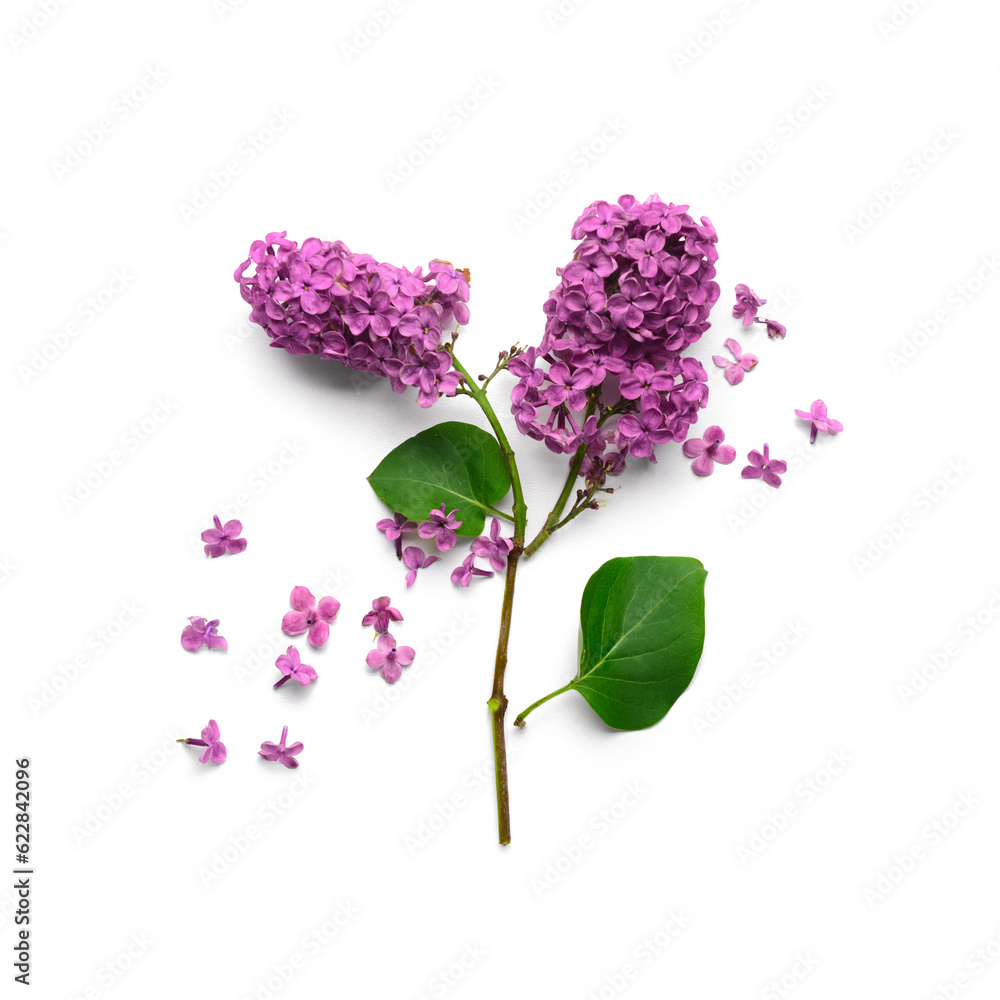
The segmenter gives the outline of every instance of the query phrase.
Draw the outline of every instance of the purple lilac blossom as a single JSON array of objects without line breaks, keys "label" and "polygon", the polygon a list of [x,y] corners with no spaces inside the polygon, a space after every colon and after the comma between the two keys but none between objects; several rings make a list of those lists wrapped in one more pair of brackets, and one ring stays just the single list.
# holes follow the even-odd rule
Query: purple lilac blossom
[{"label": "purple lilac blossom", "polygon": [[444,502],[439,509],[433,509],[429,512],[428,519],[420,523],[417,530],[418,536],[423,539],[433,539],[438,550],[443,552],[448,551],[454,546],[457,540],[456,530],[464,523],[456,519],[457,509],[447,512]]},{"label": "purple lilac blossom", "polygon": [[219,619],[209,621],[202,617],[189,617],[190,624],[182,630],[181,643],[184,648],[190,651],[196,651],[205,645],[210,649],[217,649],[228,650],[228,644],[225,638],[218,634]]},{"label": "purple lilac blossom", "polygon": [[286,654],[278,655],[275,665],[284,676],[272,686],[275,690],[291,679],[297,681],[301,686],[306,686],[319,677],[314,667],[301,663],[299,651],[293,646],[288,646]]},{"label": "purple lilac blossom", "polygon": [[754,368],[758,362],[758,358],[752,354],[743,354],[741,345],[732,338],[727,338],[724,343],[725,347],[733,354],[733,362],[719,355],[713,356],[713,361],[716,366],[724,369],[724,376],[727,382],[732,385],[738,385],[743,381],[745,374]]},{"label": "purple lilac blossom", "polygon": [[757,311],[761,305],[765,304],[767,300],[759,298],[754,291],[744,284],[737,284],[735,288],[736,302],[733,308],[733,317],[741,319],[744,326],[748,328],[756,319]]},{"label": "purple lilac blossom", "polygon": [[206,555],[212,558],[216,558],[228,553],[241,553],[247,548],[247,540],[239,537],[243,529],[240,520],[234,520],[227,521],[224,526],[216,514],[213,518],[214,528],[207,529],[201,533],[201,540],[207,543],[204,548]]},{"label": "purple lilac blossom", "polygon": [[380,634],[388,632],[391,622],[398,622],[403,621],[403,616],[397,609],[391,606],[391,599],[387,596],[382,596],[372,601],[372,610],[365,614],[362,620],[362,626],[366,627],[370,625],[374,627],[376,632]]},{"label": "purple lilac blossom", "polygon": [[470,552],[459,566],[452,571],[450,579],[454,585],[462,587],[468,587],[473,576],[490,577],[494,575],[492,571],[484,570],[475,566],[475,554]]},{"label": "purple lilac blossom", "polygon": [[283,618],[281,628],[286,635],[295,636],[308,632],[307,638],[311,646],[320,647],[327,641],[329,634],[329,625],[335,620],[341,604],[333,597],[323,597],[318,602],[307,587],[297,586],[291,591],[290,600],[293,610],[286,613]]},{"label": "purple lilac blossom", "polygon": [[273,232],[251,244],[249,256],[233,273],[245,301],[251,305],[250,319],[265,329],[273,345],[295,355],[313,354],[388,379],[393,390],[402,394],[410,384],[417,387],[419,406],[428,408],[443,395],[453,396],[462,378],[452,367],[450,354],[445,348],[469,318],[469,272],[440,259],[432,260],[425,273],[420,266],[413,270],[376,261],[371,255],[350,252],[344,243],[309,238],[300,245],[286,238],[286,232]]},{"label": "purple lilac blossom", "polygon": [[505,568],[508,555],[513,548],[514,542],[512,537],[500,537],[500,520],[493,516],[489,536],[480,536],[471,543],[470,550],[473,555],[488,560],[494,571],[500,574]]},{"label": "purple lilac blossom", "polygon": [[379,531],[383,532],[387,540],[394,542],[397,559],[402,559],[402,535],[408,532],[415,531],[417,527],[416,522],[408,520],[401,513],[394,513],[393,518],[385,518],[378,521],[376,526]]},{"label": "purple lilac blossom", "polygon": [[394,683],[401,675],[401,667],[410,665],[415,657],[415,652],[413,648],[408,646],[397,646],[394,638],[389,632],[379,636],[376,649],[372,650],[367,654],[366,663],[372,669],[380,670],[383,679],[390,683]]},{"label": "purple lilac blossom", "polygon": [[816,399],[813,403],[809,411],[795,410],[796,416],[811,423],[810,443],[814,443],[819,432],[833,435],[842,431],[843,427],[841,422],[828,417],[827,405],[820,399]]},{"label": "purple lilac blossom", "polygon": [[[510,360],[507,369],[519,379],[510,396],[518,430],[557,453],[570,454],[586,443],[587,450],[581,473],[588,482],[603,482],[606,476],[620,473],[628,456],[653,460],[656,443],[684,440],[708,399],[707,374],[699,361],[682,353],[709,329],[709,314],[721,291],[716,281],[717,233],[707,217],[696,223],[685,206],[662,202],[654,193],[644,203],[626,194],[614,204],[599,200],[586,209],[572,228],[572,238],[579,241],[571,261],[557,271],[560,281],[545,303],[546,324],[541,343]],[[600,399],[603,418],[595,412]]]},{"label": "purple lilac blossom", "polygon": [[286,746],[288,726],[284,726],[279,744],[268,741],[262,742],[258,755],[269,761],[276,761],[291,769],[299,767],[299,763],[295,758],[304,748],[303,743],[299,742]]},{"label": "purple lilac blossom", "polygon": [[728,445],[722,444],[725,438],[725,434],[720,427],[714,425],[707,428],[702,439],[690,439],[683,444],[683,452],[686,457],[694,459],[692,463],[692,470],[699,476],[707,476],[713,473],[715,462],[726,465],[730,464],[735,459],[736,453],[734,448]]},{"label": "purple lilac blossom", "polygon": [[205,748],[198,758],[201,763],[206,763],[210,762],[220,764],[227,760],[227,750],[225,744],[220,741],[220,731],[216,721],[212,718],[201,732],[201,738],[178,739],[178,742]]},{"label": "purple lilac blossom", "polygon": [[779,487],[782,481],[780,476],[787,471],[787,463],[783,460],[771,460],[769,454],[769,447],[766,442],[763,447],[763,454],[755,449],[750,451],[748,455],[748,460],[750,464],[743,468],[740,475],[745,479],[762,479],[764,483],[775,488]]}]

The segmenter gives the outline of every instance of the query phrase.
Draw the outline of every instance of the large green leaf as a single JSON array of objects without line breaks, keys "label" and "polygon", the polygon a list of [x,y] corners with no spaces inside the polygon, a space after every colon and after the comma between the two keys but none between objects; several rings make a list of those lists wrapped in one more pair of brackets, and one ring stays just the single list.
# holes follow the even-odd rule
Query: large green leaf
[{"label": "large green leaf", "polygon": [[510,480],[499,445],[493,436],[478,427],[462,422],[445,422],[421,432],[405,441],[386,455],[368,478],[373,490],[387,506],[413,520],[426,520],[430,510],[444,503],[448,511],[458,509],[457,519],[462,521],[459,535],[476,536],[483,532],[486,515],[510,490]]},{"label": "large green leaf", "polygon": [[607,725],[620,731],[647,728],[662,719],[691,682],[702,652],[704,640],[704,584],[707,574],[700,561],[691,558],[647,556],[611,559],[598,569],[586,584],[581,604],[581,650],[578,674],[569,684],[536,703],[519,716],[514,724],[523,725],[525,716],[541,703],[567,690],[577,690]]}]

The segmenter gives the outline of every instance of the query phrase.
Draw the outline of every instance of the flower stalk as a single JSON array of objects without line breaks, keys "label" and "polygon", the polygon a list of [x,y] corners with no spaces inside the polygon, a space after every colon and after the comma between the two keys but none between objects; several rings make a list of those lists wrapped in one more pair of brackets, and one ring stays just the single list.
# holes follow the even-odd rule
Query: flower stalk
[{"label": "flower stalk", "polygon": [[499,445],[512,484],[513,500],[512,511],[514,524],[513,547],[508,557],[491,696],[488,702],[492,726],[498,818],[498,834],[500,845],[510,844],[511,831],[504,722],[507,704],[503,688],[507,661],[517,566],[524,547],[527,518],[527,511],[514,451],[484,389],[480,387],[452,352],[452,358],[455,369],[464,376],[468,394],[474,398],[489,422]]}]

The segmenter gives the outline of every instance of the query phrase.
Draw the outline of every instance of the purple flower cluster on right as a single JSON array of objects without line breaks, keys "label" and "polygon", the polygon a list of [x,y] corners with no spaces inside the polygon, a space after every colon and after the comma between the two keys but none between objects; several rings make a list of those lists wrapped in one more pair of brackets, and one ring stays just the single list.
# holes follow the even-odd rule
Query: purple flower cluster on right
[{"label": "purple flower cluster on right", "polygon": [[655,193],[642,202],[626,194],[615,204],[599,200],[588,207],[573,226],[572,237],[579,241],[571,262],[556,271],[561,280],[545,302],[546,324],[541,343],[509,361],[508,370],[520,379],[510,396],[518,430],[556,452],[570,454],[585,444],[588,450],[580,472],[591,482],[621,473],[628,457],[655,459],[656,444],[684,440],[708,399],[707,374],[700,360],[682,353],[709,328],[709,314],[720,293],[715,270],[717,233],[707,217],[695,222],[684,205],[663,202]]}]

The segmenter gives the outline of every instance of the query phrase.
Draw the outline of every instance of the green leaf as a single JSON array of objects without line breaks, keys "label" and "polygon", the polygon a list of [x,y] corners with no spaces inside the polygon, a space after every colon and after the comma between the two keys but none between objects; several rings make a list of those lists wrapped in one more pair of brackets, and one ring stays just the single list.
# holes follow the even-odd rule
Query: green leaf
[{"label": "green leaf", "polygon": [[448,511],[458,509],[457,519],[463,522],[457,534],[475,537],[483,532],[486,517],[510,489],[510,480],[499,445],[492,435],[473,425],[461,422],[445,422],[421,432],[405,441],[386,455],[368,478],[373,490],[388,507],[415,521],[426,520],[430,510],[444,503]]},{"label": "green leaf", "polygon": [[647,728],[662,719],[691,682],[702,652],[704,640],[704,584],[707,574],[700,561],[691,558],[647,556],[611,559],[592,575],[584,590],[581,605],[581,653],[578,674],[569,684],[535,703],[519,716],[514,725],[523,725],[525,716],[544,701],[568,690],[577,690],[606,725],[623,731]]}]

